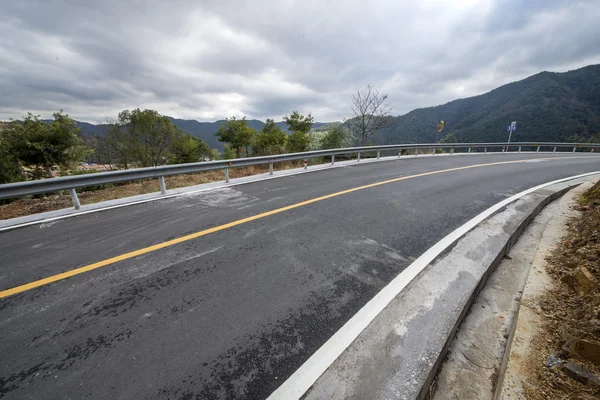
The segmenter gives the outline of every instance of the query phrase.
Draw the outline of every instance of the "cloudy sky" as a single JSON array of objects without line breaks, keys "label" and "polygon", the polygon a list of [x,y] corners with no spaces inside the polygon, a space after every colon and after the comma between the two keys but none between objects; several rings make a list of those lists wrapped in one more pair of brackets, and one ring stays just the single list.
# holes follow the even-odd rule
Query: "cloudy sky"
[{"label": "cloudy sky", "polygon": [[61,108],[78,120],[100,122],[126,108],[150,108],[175,117],[210,121],[234,115],[263,119],[269,117],[277,119],[293,110],[312,113],[318,121],[339,120],[349,115],[351,92],[370,83],[388,93],[394,114],[403,114],[415,108],[440,104],[454,99],[483,93],[500,85],[523,78],[543,70],[564,71],[600,62],[600,0],[364,0],[322,0],[318,1],[260,0],[247,1],[229,0],[0,0],[0,119],[18,118],[30,110],[45,117]]}]

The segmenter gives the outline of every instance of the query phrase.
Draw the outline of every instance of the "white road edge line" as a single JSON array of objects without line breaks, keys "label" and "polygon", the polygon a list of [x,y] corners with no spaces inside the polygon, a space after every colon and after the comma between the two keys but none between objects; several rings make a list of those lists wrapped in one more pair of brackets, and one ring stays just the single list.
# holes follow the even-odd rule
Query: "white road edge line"
[{"label": "white road edge line", "polygon": [[425,252],[378,293],[347,322],[277,389],[266,400],[287,400],[300,398],[353,342],[359,335],[377,316],[417,275],[450,245],[490,216],[507,205],[530,193],[548,186],[600,173],[600,171],[596,171],[552,181],[523,191],[500,202],[484,211],[446,236]]},{"label": "white road edge line", "polygon": [[[342,161],[337,164],[333,165],[328,164],[316,165],[311,169],[298,171],[286,174],[284,169],[284,173],[240,182],[226,183],[221,186],[199,189],[187,192],[176,193],[130,202],[90,210],[78,211],[68,214],[37,220],[26,222],[19,224],[0,227],[0,232],[7,231],[33,225],[43,224],[63,219],[99,212],[151,202],[163,200],[208,191],[216,190],[241,185],[274,179],[293,176],[302,174],[352,166],[362,165],[370,163],[400,160],[411,160],[417,158],[456,156],[498,155],[506,155],[507,153],[496,152],[492,153],[470,153],[446,154],[440,154],[433,156],[429,154],[424,154],[414,157],[406,157],[399,158],[396,156],[382,157],[379,159],[365,159],[360,162],[347,162]],[[508,154],[542,154],[550,152],[522,152],[520,153],[510,152]],[[564,158],[589,158],[589,156],[574,156]],[[557,152],[551,154],[573,154],[570,152]]]}]

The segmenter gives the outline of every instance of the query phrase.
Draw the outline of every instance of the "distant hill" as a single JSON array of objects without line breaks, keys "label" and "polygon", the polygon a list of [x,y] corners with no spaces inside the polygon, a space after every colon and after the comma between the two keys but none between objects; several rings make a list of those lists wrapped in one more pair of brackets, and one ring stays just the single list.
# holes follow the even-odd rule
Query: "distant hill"
[{"label": "distant hill", "polygon": [[[85,122],[74,120],[77,126],[81,131],[82,136],[103,136],[107,132],[108,124],[93,124]],[[54,120],[48,119],[42,119],[42,122],[50,123]]]},{"label": "distant hill", "polygon": [[[80,128],[83,135],[98,136],[102,136],[107,132],[108,124],[99,124],[97,125],[79,121],[75,121],[78,127]],[[46,120],[47,122],[51,122],[51,120]]]},{"label": "distant hill", "polygon": [[482,95],[469,98],[456,100],[440,106],[417,109],[402,116],[394,117],[390,127],[370,139],[373,144],[381,144],[431,142],[435,140],[435,126],[441,120],[445,120],[447,124],[441,135],[455,135],[461,142],[497,142],[506,141],[508,137],[507,128],[511,121],[517,121],[517,129],[513,134],[513,141],[572,141],[577,137],[586,138],[600,132],[600,65],[592,65],[580,69],[562,73],[542,72],[520,81],[507,84]]},{"label": "distant hill", "polygon": [[[580,69],[562,73],[542,72],[520,81],[507,84],[482,95],[453,101],[439,106],[416,109],[404,115],[393,117],[391,125],[368,140],[373,144],[385,144],[434,142],[436,137],[435,126],[442,119],[448,123],[439,138],[449,134],[463,142],[498,142],[507,140],[507,127],[511,121],[517,121],[517,129],[513,134],[513,141],[567,141],[584,140],[600,132],[600,65],[592,65]],[[219,142],[214,135],[224,121],[208,122],[170,118],[176,125],[185,131],[204,140],[211,147],[223,150],[223,143]],[[77,122],[84,135],[103,135],[106,126]],[[249,119],[248,125],[259,131],[264,125],[263,121]],[[327,129],[327,123],[315,123],[313,127],[316,131]],[[283,121],[276,124],[286,131],[288,127]]]},{"label": "distant hill", "polygon": [[[218,141],[215,134],[219,128],[226,120],[221,120],[213,122],[201,122],[194,120],[179,119],[168,117],[177,127],[194,136],[202,139],[212,148],[216,148],[220,150],[224,149],[224,143]],[[103,124],[95,125],[84,122],[76,121],[77,125],[81,130],[82,134],[86,136],[101,136],[105,133],[107,125]],[[257,131],[261,129],[265,123],[259,120],[248,120],[248,125]],[[275,124],[286,131],[288,127],[286,123],[282,121]],[[326,125],[325,123],[316,122],[313,126],[316,128]]]},{"label": "distant hill", "polygon": [[[176,125],[180,128],[196,137],[203,139],[210,147],[220,149],[218,150],[223,150],[224,144],[218,141],[215,134],[219,128],[226,120],[221,120],[213,122],[201,122],[194,120],[177,119],[169,117],[173,122]],[[258,131],[266,124],[262,121],[253,119],[248,121],[248,126]],[[282,121],[276,123],[276,125],[287,132],[288,125]],[[325,123],[315,122],[313,126],[315,128],[325,125]]]}]

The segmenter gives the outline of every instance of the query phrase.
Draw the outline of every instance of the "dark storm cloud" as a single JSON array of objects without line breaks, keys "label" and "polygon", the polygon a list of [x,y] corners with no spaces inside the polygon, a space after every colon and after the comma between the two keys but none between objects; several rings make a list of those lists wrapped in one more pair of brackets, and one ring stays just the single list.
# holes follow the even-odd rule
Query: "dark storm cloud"
[{"label": "dark storm cloud", "polygon": [[548,0],[430,0],[407,2],[382,0],[358,3],[339,0],[324,2],[315,0],[270,2],[262,1],[116,1],[20,0],[3,5],[3,16],[0,20],[0,118],[18,118],[29,110],[46,116],[61,108],[76,118],[99,122],[125,108],[152,108],[171,116],[209,120],[235,115],[253,118],[281,117],[295,109],[311,113],[320,121],[340,119],[348,115],[350,94],[358,87],[370,83],[388,93],[394,112],[400,114],[417,107],[436,105],[456,98],[474,95],[543,70],[565,70],[600,62],[599,28],[600,2],[589,0],[572,1]]}]

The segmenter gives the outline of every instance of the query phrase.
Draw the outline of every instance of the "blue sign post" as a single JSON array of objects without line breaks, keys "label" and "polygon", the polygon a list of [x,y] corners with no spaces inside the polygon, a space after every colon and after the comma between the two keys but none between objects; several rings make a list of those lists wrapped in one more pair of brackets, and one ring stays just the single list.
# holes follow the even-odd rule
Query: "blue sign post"
[{"label": "blue sign post", "polygon": [[[516,121],[512,121],[511,124],[512,125],[509,125],[507,129],[509,132],[508,144],[509,142],[510,144],[512,133],[515,129],[516,131]],[[502,151],[504,152],[508,150],[508,148],[507,147],[503,147]]]},{"label": "blue sign post", "polygon": [[509,135],[508,142],[509,143],[510,143],[512,134],[512,132],[516,130],[516,121],[512,121],[510,126],[508,126]]}]

